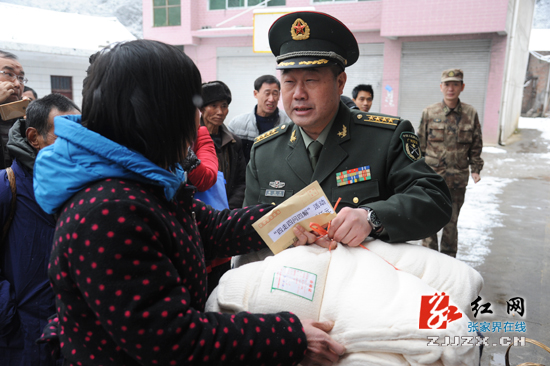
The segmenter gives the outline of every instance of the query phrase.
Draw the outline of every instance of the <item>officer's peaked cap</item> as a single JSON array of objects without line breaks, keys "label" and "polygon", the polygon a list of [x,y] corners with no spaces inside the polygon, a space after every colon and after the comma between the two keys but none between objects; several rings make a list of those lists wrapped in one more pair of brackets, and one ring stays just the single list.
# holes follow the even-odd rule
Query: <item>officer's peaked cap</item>
[{"label": "officer's peaked cap", "polygon": [[325,13],[304,11],[290,13],[282,16],[275,21],[269,31],[269,41],[270,47],[277,60],[277,69],[308,68],[334,65],[336,64],[343,68],[353,65],[359,57],[359,50],[357,42],[351,31],[339,20]]}]

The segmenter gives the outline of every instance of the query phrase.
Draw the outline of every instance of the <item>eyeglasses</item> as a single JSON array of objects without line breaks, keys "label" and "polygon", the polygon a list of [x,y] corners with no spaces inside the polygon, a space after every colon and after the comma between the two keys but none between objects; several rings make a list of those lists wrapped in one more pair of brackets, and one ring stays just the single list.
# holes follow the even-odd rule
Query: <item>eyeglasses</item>
[{"label": "eyeglasses", "polygon": [[14,82],[16,78],[18,80],[20,84],[26,84],[28,81],[28,79],[23,76],[19,76],[9,71],[0,71],[0,74],[4,74],[7,78],[9,80],[13,82]]}]

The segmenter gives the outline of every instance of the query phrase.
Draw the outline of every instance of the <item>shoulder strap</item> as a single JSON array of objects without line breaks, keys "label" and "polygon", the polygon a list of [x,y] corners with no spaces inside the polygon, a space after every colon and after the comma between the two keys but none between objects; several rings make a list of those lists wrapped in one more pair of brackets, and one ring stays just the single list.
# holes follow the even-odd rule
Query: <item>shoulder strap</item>
[{"label": "shoulder strap", "polygon": [[2,233],[2,244],[5,238],[6,237],[10,227],[15,214],[16,198],[16,192],[17,192],[15,175],[11,167],[7,167],[6,170],[12,194],[10,209],[10,213],[7,220],[4,225]]}]

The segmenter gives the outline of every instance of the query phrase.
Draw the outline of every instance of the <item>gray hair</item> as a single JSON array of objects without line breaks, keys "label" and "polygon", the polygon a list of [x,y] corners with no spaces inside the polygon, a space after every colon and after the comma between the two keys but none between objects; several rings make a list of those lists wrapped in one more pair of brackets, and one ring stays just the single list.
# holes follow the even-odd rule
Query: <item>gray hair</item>
[{"label": "gray hair", "polygon": [[0,58],[5,58],[14,60],[18,60],[17,56],[14,54],[6,51],[0,50]]}]

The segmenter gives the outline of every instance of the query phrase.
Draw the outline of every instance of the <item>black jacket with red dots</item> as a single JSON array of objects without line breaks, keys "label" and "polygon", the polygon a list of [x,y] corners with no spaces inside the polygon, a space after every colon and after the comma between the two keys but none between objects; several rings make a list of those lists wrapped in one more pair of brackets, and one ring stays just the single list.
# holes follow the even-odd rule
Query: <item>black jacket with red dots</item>
[{"label": "black jacket with red dots", "polygon": [[59,336],[62,353],[69,365],[297,365],[305,355],[307,342],[299,319],[291,313],[265,314],[239,313],[235,315],[203,312],[207,297],[205,260],[258,250],[265,246],[251,225],[274,206],[265,205],[218,212],[192,198],[192,191],[188,188],[181,191],[173,202],[167,201],[162,188],[119,179],[99,180],[73,196],[63,207],[57,224],[49,274],[56,297],[56,304],[61,330]]}]

